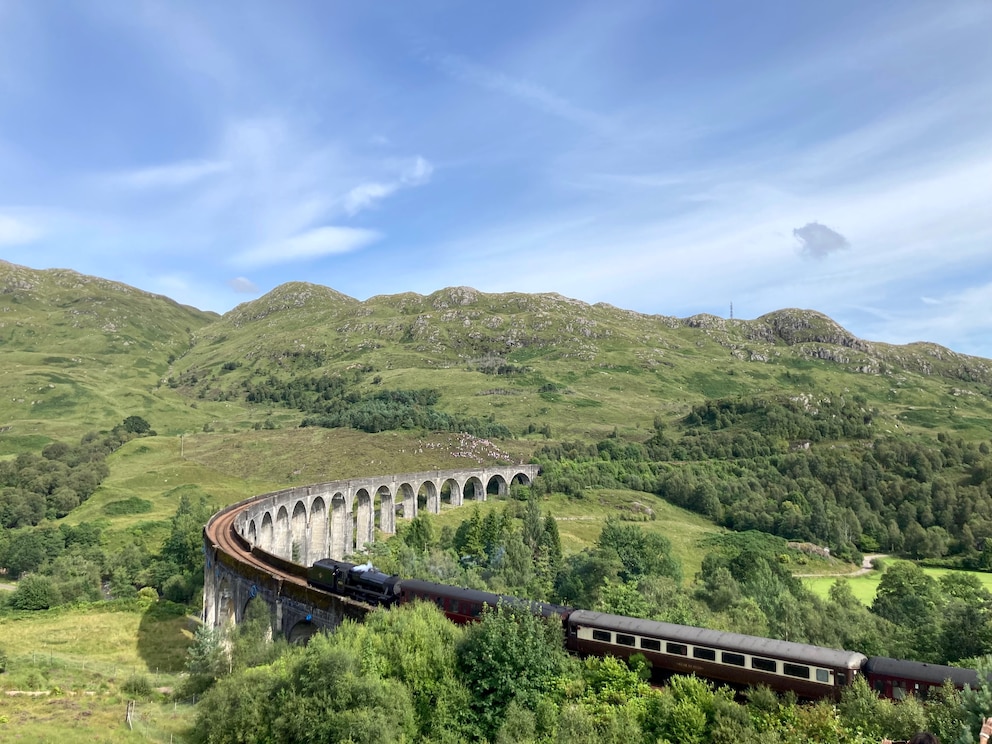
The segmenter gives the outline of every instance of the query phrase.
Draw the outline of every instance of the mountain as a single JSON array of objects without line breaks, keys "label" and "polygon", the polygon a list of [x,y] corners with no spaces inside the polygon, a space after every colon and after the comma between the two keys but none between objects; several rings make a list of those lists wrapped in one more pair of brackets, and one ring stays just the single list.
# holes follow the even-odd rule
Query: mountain
[{"label": "mountain", "polygon": [[188,349],[192,333],[219,319],[217,315],[179,304],[166,297],[152,294],[118,283],[65,270],[34,270],[0,260],[0,402],[0,427],[14,427],[14,434],[76,432],[111,427],[130,412],[149,407],[176,408],[182,401],[165,402],[155,391],[160,379],[167,374],[170,361]]},{"label": "mountain", "polygon": [[925,343],[898,346],[859,339],[829,318],[813,310],[783,309],[749,321],[700,315],[684,318],[642,314],[604,304],[591,305],[555,294],[485,293],[466,287],[449,287],[425,296],[413,293],[377,296],[363,302],[320,285],[291,281],[218,317],[124,285],[63,270],[37,271],[0,261],[0,426],[15,426],[18,434],[73,432],[109,427],[131,413],[146,413],[160,432],[177,433],[213,424],[236,430],[249,424],[245,394],[264,380],[280,383],[297,378],[340,377],[356,397],[384,390],[436,389],[440,394],[436,407],[452,415],[491,419],[518,433],[550,425],[555,437],[598,438],[613,431],[646,437],[656,418],[676,418],[704,399],[748,395],[858,395],[890,419],[894,428],[952,430],[986,438],[992,430],[992,362]]}]

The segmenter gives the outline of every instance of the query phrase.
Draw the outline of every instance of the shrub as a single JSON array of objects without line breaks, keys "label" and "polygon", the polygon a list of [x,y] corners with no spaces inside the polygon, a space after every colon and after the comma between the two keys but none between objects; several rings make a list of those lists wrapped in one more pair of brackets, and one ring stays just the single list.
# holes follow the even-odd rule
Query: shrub
[{"label": "shrub", "polygon": [[23,610],[43,610],[58,605],[62,599],[59,591],[50,577],[37,574],[27,574],[18,582],[17,587],[11,595],[9,601],[9,606],[14,609]]},{"label": "shrub", "polygon": [[131,674],[123,683],[121,687],[123,691],[136,697],[147,697],[151,695],[152,691],[152,686],[147,676],[143,674]]},{"label": "shrub", "polygon": [[147,513],[152,511],[153,505],[150,501],[137,497],[130,497],[123,500],[119,500],[107,503],[103,508],[104,513],[112,516]]}]

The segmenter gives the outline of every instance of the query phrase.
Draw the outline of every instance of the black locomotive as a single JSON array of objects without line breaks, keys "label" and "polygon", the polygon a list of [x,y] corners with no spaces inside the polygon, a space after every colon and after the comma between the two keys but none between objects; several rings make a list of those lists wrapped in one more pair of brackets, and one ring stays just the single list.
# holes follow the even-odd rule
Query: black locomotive
[{"label": "black locomotive", "polygon": [[501,603],[524,607],[538,615],[561,618],[568,650],[579,655],[614,656],[625,658],[637,653],[647,658],[657,679],[673,674],[692,674],[739,687],[762,684],[781,692],[791,691],[803,699],[838,698],[843,687],[850,685],[858,675],[864,675],[872,688],[880,695],[898,700],[910,694],[925,699],[930,689],[950,680],[956,687],[976,686],[980,678],[975,670],[881,657],[870,657],[858,652],[594,612],[547,603],[529,601],[510,596],[388,575],[367,564],[362,565],[322,558],[308,570],[309,582],[321,588],[374,605],[387,606],[420,600],[435,603],[453,623],[466,623],[478,618],[486,606],[494,607]]}]

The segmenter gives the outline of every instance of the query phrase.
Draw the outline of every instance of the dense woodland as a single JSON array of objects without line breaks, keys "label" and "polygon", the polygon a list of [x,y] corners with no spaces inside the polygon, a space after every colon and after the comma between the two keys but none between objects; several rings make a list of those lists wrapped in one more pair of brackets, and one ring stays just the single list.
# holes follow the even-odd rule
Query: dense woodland
[{"label": "dense woodland", "polygon": [[831,547],[836,555],[848,557],[883,549],[917,558],[954,557],[960,566],[990,568],[992,565],[992,451],[988,443],[965,441],[940,432],[934,439],[882,431],[863,399],[840,396],[716,400],[697,406],[673,428],[658,422],[653,436],[643,443],[608,439],[593,445],[574,443],[546,447],[538,454],[547,488],[577,495],[591,486],[622,486],[656,493],[675,504],[696,511],[733,530],[756,530]]}]

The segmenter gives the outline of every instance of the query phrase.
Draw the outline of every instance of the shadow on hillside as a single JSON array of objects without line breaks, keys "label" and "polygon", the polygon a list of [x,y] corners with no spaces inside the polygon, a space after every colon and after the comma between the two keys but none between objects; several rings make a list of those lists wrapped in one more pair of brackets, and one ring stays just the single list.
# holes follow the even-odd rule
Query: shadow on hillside
[{"label": "shadow on hillside", "polygon": [[182,671],[185,665],[187,650],[191,644],[198,624],[197,620],[187,614],[189,608],[164,600],[159,600],[148,607],[141,617],[137,635],[137,652],[151,672],[174,673]]}]

